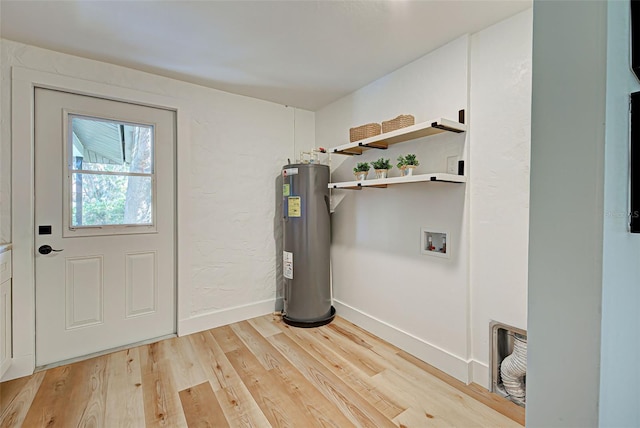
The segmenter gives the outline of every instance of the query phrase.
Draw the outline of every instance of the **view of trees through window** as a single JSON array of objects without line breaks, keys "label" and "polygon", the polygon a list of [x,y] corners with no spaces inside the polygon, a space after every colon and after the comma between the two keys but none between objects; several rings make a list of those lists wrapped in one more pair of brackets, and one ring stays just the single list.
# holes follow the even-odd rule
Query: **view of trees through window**
[{"label": "view of trees through window", "polygon": [[152,179],[153,167],[153,128],[149,126],[124,124],[120,123],[80,117],[72,117],[73,134],[71,170],[71,225],[75,227],[80,226],[123,225],[148,225],[153,223],[152,205],[153,185]]}]

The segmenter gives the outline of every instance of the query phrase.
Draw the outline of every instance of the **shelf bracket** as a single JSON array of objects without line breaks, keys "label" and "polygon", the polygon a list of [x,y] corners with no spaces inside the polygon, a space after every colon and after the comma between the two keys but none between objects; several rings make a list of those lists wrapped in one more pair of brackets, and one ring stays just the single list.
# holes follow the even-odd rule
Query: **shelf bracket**
[{"label": "shelf bracket", "polygon": [[431,177],[430,181],[433,182],[451,183],[460,183],[456,181],[446,180],[437,179],[436,177]]},{"label": "shelf bracket", "polygon": [[445,125],[440,124],[437,122],[433,122],[432,125],[433,128],[441,129],[442,130],[451,132],[456,133],[461,133],[465,131],[461,130],[445,126]]},{"label": "shelf bracket", "polygon": [[361,190],[365,187],[370,188],[386,188],[388,184],[373,185],[369,186],[361,186],[363,185],[359,183],[355,186],[345,187],[338,187],[337,185],[333,185],[333,189],[337,189],[356,190]]},{"label": "shelf bracket", "polygon": [[348,187],[340,187],[340,188],[336,185],[333,186],[333,189],[350,190],[362,190],[362,188],[361,184],[356,185],[358,186]]},{"label": "shelf bracket", "polygon": [[360,143],[359,146],[364,147],[378,149],[383,150],[387,150],[388,146],[389,145],[382,144],[376,145],[376,143],[364,144],[364,145]]},{"label": "shelf bracket", "polygon": [[359,152],[355,151],[357,152],[347,151],[350,150],[354,150],[355,148],[354,149],[340,150],[335,149],[332,153],[336,154],[340,154],[344,155],[353,156],[361,155],[362,153],[362,151]]}]

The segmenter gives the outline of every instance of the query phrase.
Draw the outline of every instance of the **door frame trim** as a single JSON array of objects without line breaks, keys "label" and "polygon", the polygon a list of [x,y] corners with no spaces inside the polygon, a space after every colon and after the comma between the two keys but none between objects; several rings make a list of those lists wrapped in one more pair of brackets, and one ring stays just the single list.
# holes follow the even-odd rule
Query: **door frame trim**
[{"label": "door frame trim", "polygon": [[11,180],[13,267],[13,354],[12,363],[2,380],[7,380],[32,374],[35,368],[35,269],[34,138],[35,87],[50,89],[174,111],[176,115],[175,167],[176,191],[175,197],[176,211],[176,304],[175,319],[177,334],[181,336],[182,320],[188,319],[188,292],[191,281],[188,272],[189,249],[188,220],[190,178],[189,172],[190,144],[178,144],[182,141],[189,142],[189,109],[184,100],[104,83],[14,66],[11,70],[11,149]]}]

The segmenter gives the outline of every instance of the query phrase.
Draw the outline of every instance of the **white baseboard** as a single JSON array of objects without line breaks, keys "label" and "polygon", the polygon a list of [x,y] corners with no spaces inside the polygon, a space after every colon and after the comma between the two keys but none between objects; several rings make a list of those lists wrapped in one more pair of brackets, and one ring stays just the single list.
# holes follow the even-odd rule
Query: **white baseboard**
[{"label": "white baseboard", "polygon": [[274,312],[276,303],[275,299],[271,299],[211,312],[200,314],[190,318],[178,321],[178,336],[182,336],[245,320]]},{"label": "white baseboard", "polygon": [[471,360],[471,365],[470,363],[471,371],[471,378],[473,382],[483,387],[488,390],[490,389],[490,379],[489,368],[486,364],[479,362],[475,360]]},{"label": "white baseboard", "polygon": [[29,376],[33,374],[35,369],[35,355],[25,355],[27,356],[15,357],[11,360],[11,364],[6,373],[1,377],[0,381],[3,382],[15,379],[26,376]]},{"label": "white baseboard", "polygon": [[346,304],[334,299],[334,304],[337,315],[357,325],[446,373],[467,384],[471,381],[470,374],[470,362],[451,353],[427,342],[422,339],[389,324]]}]

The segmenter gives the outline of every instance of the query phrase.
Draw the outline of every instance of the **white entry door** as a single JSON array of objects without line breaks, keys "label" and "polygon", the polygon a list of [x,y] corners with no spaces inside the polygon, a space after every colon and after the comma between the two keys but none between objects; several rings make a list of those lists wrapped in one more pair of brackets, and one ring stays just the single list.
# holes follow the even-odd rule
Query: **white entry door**
[{"label": "white entry door", "polygon": [[36,366],[42,366],[174,333],[176,329],[175,312],[175,112],[46,89],[37,88],[35,92],[35,166]]}]

